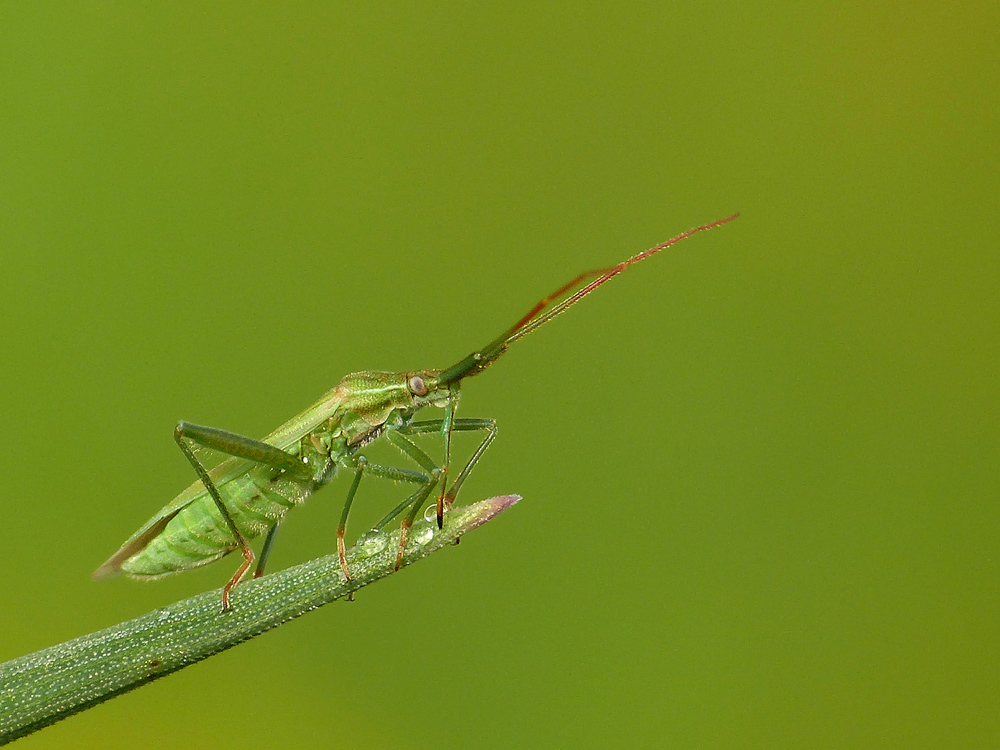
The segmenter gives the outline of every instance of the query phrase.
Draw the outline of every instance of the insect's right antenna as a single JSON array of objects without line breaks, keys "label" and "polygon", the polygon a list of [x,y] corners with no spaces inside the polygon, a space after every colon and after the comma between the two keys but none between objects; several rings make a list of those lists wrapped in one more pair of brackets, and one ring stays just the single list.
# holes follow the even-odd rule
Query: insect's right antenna
[{"label": "insect's right antenna", "polygon": [[438,383],[443,385],[479,374],[503,354],[511,343],[529,334],[554,318],[605,283],[631,266],[695,234],[727,223],[737,218],[739,212],[725,218],[694,228],[640,253],[614,266],[583,272],[541,300],[513,326],[483,348],[471,354],[455,365],[439,373]]}]

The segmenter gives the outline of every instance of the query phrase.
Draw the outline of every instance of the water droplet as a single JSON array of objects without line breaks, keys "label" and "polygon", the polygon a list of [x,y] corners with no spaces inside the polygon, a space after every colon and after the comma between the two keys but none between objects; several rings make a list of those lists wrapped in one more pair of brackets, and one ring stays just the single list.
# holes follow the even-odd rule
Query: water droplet
[{"label": "water droplet", "polygon": [[423,525],[419,528],[415,530],[412,537],[415,544],[420,545],[425,545],[433,539],[434,533],[434,526],[429,524],[427,525]]},{"label": "water droplet", "polygon": [[357,541],[357,546],[363,557],[370,557],[380,552],[385,549],[388,543],[388,534],[379,530],[373,529],[361,535]]},{"label": "water droplet", "polygon": [[[437,507],[436,502],[428,506],[423,513],[423,518],[428,522],[437,523]],[[451,509],[446,503],[443,508],[443,516],[447,516]]]}]

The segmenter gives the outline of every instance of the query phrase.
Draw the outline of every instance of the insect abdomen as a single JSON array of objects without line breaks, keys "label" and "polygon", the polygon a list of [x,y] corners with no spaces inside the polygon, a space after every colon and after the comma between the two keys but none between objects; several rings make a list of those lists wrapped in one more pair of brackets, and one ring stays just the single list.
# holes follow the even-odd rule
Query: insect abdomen
[{"label": "insect abdomen", "polygon": [[[219,559],[237,548],[237,543],[210,495],[206,493],[181,510],[145,547],[122,564],[120,569],[133,577],[156,577],[197,567]],[[289,509],[302,502],[312,490],[313,482],[284,478],[273,480],[262,470],[253,470],[220,486],[219,491],[234,522],[246,539],[254,539],[269,527],[282,519]]]}]

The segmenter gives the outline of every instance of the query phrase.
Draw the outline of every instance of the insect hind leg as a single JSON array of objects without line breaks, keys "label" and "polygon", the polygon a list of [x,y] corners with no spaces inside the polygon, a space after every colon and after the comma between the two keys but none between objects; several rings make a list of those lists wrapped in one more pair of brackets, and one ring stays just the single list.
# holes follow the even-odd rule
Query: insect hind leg
[{"label": "insect hind leg", "polygon": [[[231,432],[181,421],[177,425],[174,432],[175,441],[192,465],[215,504],[244,558],[243,562],[227,585],[222,590],[222,612],[229,610],[229,595],[232,588],[241,580],[255,560],[254,554],[245,536],[240,532],[219,491],[206,469],[189,445],[188,441],[262,464],[302,473],[303,467],[296,457],[274,446]],[[273,533],[269,533],[268,541],[273,543]],[[263,565],[257,568],[262,573]]]}]

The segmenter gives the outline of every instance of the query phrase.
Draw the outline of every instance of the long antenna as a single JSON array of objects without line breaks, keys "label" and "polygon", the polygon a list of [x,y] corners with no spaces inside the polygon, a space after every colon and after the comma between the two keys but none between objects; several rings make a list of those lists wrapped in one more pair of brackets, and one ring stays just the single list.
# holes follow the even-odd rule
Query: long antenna
[{"label": "long antenna", "polygon": [[611,279],[637,263],[699,232],[714,228],[737,219],[739,212],[727,217],[689,230],[642,252],[614,266],[583,272],[541,300],[519,321],[483,348],[469,355],[458,363],[440,373],[437,380],[441,385],[479,374],[502,354],[512,342],[524,337],[551,320]]}]

